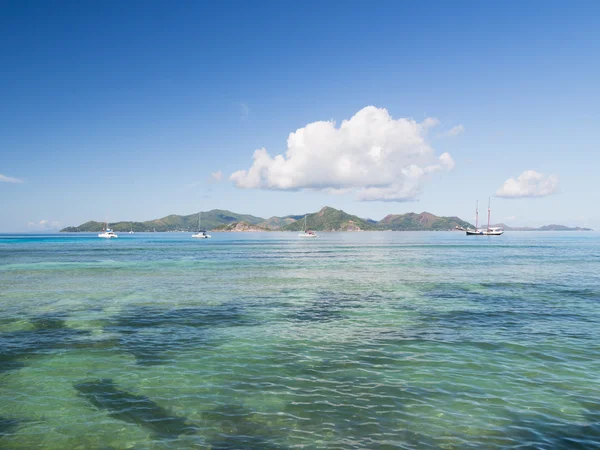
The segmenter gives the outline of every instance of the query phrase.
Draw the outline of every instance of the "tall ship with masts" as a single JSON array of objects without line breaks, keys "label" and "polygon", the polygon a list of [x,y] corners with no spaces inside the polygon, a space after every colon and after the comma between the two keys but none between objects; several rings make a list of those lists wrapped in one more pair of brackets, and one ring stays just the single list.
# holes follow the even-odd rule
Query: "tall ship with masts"
[{"label": "tall ship with masts", "polygon": [[498,236],[503,234],[504,232],[503,228],[499,227],[491,227],[490,224],[491,210],[491,206],[490,199],[488,199],[488,217],[487,228],[479,228],[478,219],[478,201],[476,207],[476,225],[475,229],[466,228],[466,235],[485,236]]}]

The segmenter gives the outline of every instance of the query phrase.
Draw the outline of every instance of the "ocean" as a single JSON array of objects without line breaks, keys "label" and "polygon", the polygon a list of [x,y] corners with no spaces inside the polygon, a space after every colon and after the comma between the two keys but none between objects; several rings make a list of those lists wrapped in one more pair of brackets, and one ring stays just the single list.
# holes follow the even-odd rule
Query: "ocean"
[{"label": "ocean", "polygon": [[317,239],[299,239],[296,233],[214,233],[211,240],[193,240],[190,233],[155,233],[121,234],[117,240],[102,240],[91,234],[31,235],[0,235],[0,449],[286,449],[290,448],[363,449],[397,448],[410,449],[600,449],[600,233],[508,232],[500,237],[468,237],[458,232],[366,232],[362,233],[321,233]]}]

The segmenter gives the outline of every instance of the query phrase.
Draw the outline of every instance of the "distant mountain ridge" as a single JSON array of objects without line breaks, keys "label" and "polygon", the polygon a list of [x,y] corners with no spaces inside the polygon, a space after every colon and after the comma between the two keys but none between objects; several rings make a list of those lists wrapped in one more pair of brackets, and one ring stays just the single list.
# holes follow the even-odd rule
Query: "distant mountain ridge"
[{"label": "distant mountain ridge", "polygon": [[413,213],[409,213],[398,215],[391,214],[383,218],[378,224],[381,229],[409,231],[423,231],[421,230],[436,231],[451,230],[457,227],[470,228],[471,224],[457,217],[441,217],[427,212],[423,212],[419,214]]},{"label": "distant mountain ridge", "polygon": [[[141,222],[122,221],[113,223],[109,223],[109,227],[117,232],[126,232],[132,230],[135,232],[146,232],[185,231],[190,232],[197,231],[198,227],[198,213],[183,216],[177,215],[171,215],[158,219]],[[201,213],[201,228],[206,229],[212,229],[221,225],[236,222],[245,222],[255,225],[266,220],[262,218],[245,214],[240,214],[225,210],[219,210],[217,209]],[[68,227],[61,230],[61,232],[94,232],[101,231],[104,227],[106,223],[94,221],[90,221],[75,227]]]},{"label": "distant mountain ridge", "polygon": [[[387,230],[450,230],[458,226],[472,226],[466,222],[456,217],[441,217],[425,212],[419,214],[411,213],[399,215],[389,215],[380,221],[362,218],[331,207],[325,206],[318,212],[299,215],[291,215],[280,217],[274,216],[266,219],[251,215],[235,213],[227,210],[213,210],[201,213],[201,227],[207,229],[218,231],[300,231],[304,229],[306,216],[306,228],[318,231],[364,231]],[[135,232],[175,232],[179,231],[192,232],[198,230],[198,213],[188,215],[171,215],[158,219],[141,222],[124,221],[109,223],[109,227],[117,232],[127,232],[131,230]],[[104,229],[106,223],[95,221],[90,221],[75,227],[68,227],[61,230],[63,232],[98,232]]]},{"label": "distant mountain ridge", "polygon": [[[376,226],[369,223],[365,220],[353,215],[348,214],[343,211],[326,206],[316,213],[306,214],[306,228],[311,230],[320,231],[358,231],[377,230]],[[297,220],[281,228],[281,231],[302,231],[305,226],[305,220],[303,215]]]},{"label": "distant mountain ridge", "polygon": [[539,227],[511,227],[507,225],[500,223],[502,224],[492,225],[495,227],[502,227],[506,231],[594,231],[590,228],[574,227],[570,227],[562,225],[552,224]]},{"label": "distant mountain ridge", "polygon": [[281,228],[294,222],[304,216],[290,216],[278,217],[274,216],[258,224],[260,226],[272,230],[276,230]]},{"label": "distant mountain ridge", "polygon": [[[306,228],[317,231],[437,231],[452,230],[458,227],[473,229],[473,225],[455,216],[449,217],[439,216],[426,212],[418,213],[390,214],[379,221],[362,218],[325,205],[320,211],[301,215],[291,215],[266,219],[248,214],[242,214],[217,209],[201,213],[201,228],[219,231],[299,231],[304,229],[306,216]],[[131,230],[138,232],[175,232],[179,231],[192,232],[198,230],[198,213],[188,215],[171,215],[158,219],[141,222],[122,221],[108,224],[115,232],[127,232]],[[549,225],[537,228],[523,227],[511,227],[498,223],[507,231],[589,231],[589,228],[572,228],[559,225]],[[100,232],[105,226],[104,222],[90,221],[78,226],[64,228],[60,232]]]},{"label": "distant mountain ridge", "polygon": [[247,222],[242,221],[240,222],[235,222],[227,224],[222,224],[211,230],[217,232],[259,232],[272,231],[271,229],[258,225],[254,225]]}]

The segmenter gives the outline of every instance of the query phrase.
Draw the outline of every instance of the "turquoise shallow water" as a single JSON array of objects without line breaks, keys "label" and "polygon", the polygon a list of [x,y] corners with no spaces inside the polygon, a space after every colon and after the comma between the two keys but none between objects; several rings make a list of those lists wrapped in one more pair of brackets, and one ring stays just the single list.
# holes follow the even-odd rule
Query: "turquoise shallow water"
[{"label": "turquoise shallow water", "polygon": [[467,237],[460,233],[381,233],[323,233],[315,240],[299,240],[295,233],[215,234],[211,240],[192,240],[189,234],[134,234],[107,241],[91,235],[0,235],[0,448],[97,449],[247,448],[266,449],[305,448],[525,449],[600,448],[600,235],[595,233],[509,233],[501,237]]}]

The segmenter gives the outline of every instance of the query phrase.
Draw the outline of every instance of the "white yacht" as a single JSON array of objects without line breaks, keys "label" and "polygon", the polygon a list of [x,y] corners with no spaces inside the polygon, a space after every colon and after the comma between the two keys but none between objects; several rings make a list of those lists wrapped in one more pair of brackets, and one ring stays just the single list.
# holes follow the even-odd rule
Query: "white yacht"
[{"label": "white yacht", "polygon": [[198,232],[192,235],[193,238],[206,239],[211,237],[206,231],[201,229],[201,212],[199,212],[198,217],[199,215],[198,226]]},{"label": "white yacht", "polygon": [[317,235],[315,231],[309,230],[306,229],[306,218],[307,216],[305,214],[304,223],[303,232],[298,235],[299,237],[308,238],[313,238],[317,237]]}]

